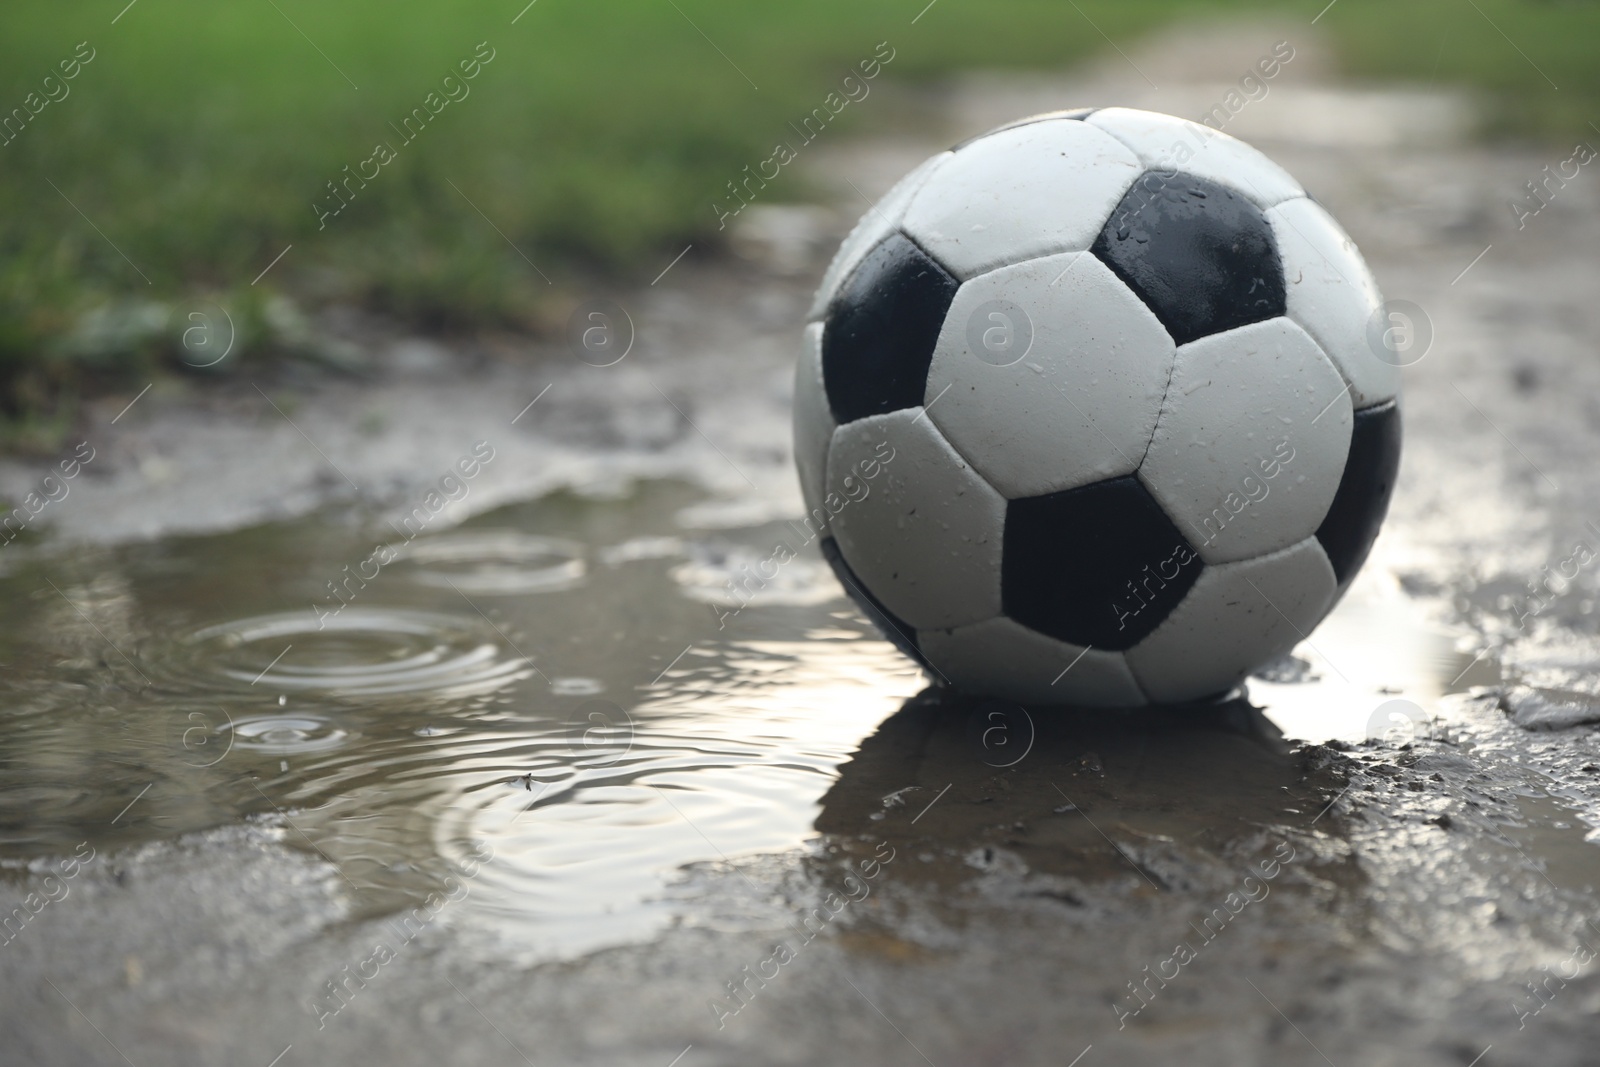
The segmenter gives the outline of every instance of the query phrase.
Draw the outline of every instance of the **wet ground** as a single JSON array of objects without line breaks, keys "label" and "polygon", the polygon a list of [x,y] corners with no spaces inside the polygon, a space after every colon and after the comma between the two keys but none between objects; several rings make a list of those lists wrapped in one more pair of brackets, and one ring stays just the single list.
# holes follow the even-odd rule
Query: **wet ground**
[{"label": "wet ground", "polygon": [[[1599,191],[1584,172],[1519,229],[1510,201],[1571,153],[1473,144],[1470,100],[1337,84],[1307,28],[1252,25],[1165,37],[1072,78],[975,77],[927,97],[885,101],[908,116],[900,139],[817,144],[808,173],[839,196],[833,212],[748,211],[741,240],[749,265],[684,259],[653,286],[617,295],[634,339],[620,363],[585,366],[560,344],[531,354],[494,339],[447,349],[343,323],[385,369],[376,383],[280,380],[108,399],[88,422],[78,467],[36,521],[42,533],[0,548],[0,924],[0,1045],[9,1064],[790,1064],[1585,1064],[1594,1058],[1600,881],[1599,472]],[[1293,656],[1217,706],[1133,714],[1021,711],[933,691],[850,607],[801,530],[788,446],[789,361],[823,246],[896,176],[942,144],[1029,110],[1114,101],[1199,116],[1281,39],[1296,56],[1228,125],[1285,164],[1355,235],[1388,295],[1422,308],[1433,340],[1406,375],[1406,454],[1390,522],[1353,593]],[[748,606],[725,585],[784,543],[804,551]],[[46,470],[8,461],[0,488],[19,499]]]}]

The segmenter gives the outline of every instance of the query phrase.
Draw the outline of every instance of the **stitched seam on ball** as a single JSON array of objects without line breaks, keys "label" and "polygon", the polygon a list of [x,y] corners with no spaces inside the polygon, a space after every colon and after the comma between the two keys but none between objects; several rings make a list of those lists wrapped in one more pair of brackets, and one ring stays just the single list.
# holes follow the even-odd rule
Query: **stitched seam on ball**
[{"label": "stitched seam on ball", "polygon": [[1176,369],[1178,345],[1174,344],[1173,358],[1169,366],[1169,373],[1163,389],[1162,397],[1157,410],[1157,414],[1140,460],[1132,472],[1137,475],[1141,469],[1153,444],[1154,437],[1159,430],[1162,415],[1166,412],[1166,403]]}]

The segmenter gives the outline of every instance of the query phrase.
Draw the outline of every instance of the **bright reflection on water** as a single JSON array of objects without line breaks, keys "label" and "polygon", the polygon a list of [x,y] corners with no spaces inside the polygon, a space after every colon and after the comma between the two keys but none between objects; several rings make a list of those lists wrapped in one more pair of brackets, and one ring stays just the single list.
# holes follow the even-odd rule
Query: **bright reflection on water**
[{"label": "bright reflection on water", "polygon": [[[176,538],[120,549],[28,554],[14,546],[0,565],[0,700],[0,856],[65,853],[84,838],[112,848],[253,817],[277,821],[290,845],[313,849],[335,863],[366,913],[412,905],[439,887],[446,863],[491,846],[459,921],[476,925],[507,952],[530,957],[567,955],[644,936],[673,919],[667,888],[681,866],[791,849],[815,836],[818,802],[861,741],[924,685],[915,669],[868,630],[815,557],[796,559],[756,602],[717,625],[730,605],[722,584],[793,532],[778,524],[715,533],[683,527],[702,498],[683,485],[647,484],[620,498],[596,501],[565,494],[487,514],[462,529],[413,539],[371,579],[374,548],[394,539],[381,521],[334,516],[204,538]],[[1378,704],[1397,693],[1426,707],[1444,690],[1483,680],[1456,677],[1469,659],[1367,582],[1299,652],[1310,664],[1252,684],[1252,697],[1290,737],[1361,739]]]},{"label": "bright reflection on water", "polygon": [[1482,655],[1475,639],[1451,634],[1428,621],[1421,607],[1397,587],[1381,553],[1404,537],[1404,530],[1391,529],[1336,610],[1295,650],[1296,670],[1268,672],[1249,681],[1249,697],[1287,737],[1316,741],[1336,739],[1354,743],[1381,737],[1399,745],[1431,734],[1441,696],[1500,681],[1495,657]]}]

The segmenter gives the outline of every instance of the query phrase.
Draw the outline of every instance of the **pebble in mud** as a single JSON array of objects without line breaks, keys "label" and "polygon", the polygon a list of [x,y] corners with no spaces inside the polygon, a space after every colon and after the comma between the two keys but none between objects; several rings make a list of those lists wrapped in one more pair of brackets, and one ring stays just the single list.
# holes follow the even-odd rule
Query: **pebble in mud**
[{"label": "pebble in mud", "polygon": [[1592,723],[1600,722],[1600,697],[1583,693],[1522,686],[1516,686],[1507,690],[1501,698],[1501,705],[1518,726],[1533,730],[1554,730]]}]

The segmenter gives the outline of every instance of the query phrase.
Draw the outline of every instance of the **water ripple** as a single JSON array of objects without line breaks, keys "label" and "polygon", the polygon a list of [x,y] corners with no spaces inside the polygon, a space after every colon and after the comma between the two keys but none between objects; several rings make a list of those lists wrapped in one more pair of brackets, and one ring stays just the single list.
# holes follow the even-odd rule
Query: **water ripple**
[{"label": "water ripple", "polygon": [[319,618],[308,612],[278,613],[211,626],[191,635],[186,643],[200,673],[212,678],[280,692],[313,692],[336,696],[382,696],[419,693],[466,695],[489,692],[534,673],[532,663],[503,649],[504,640],[489,624],[461,617],[418,611],[347,608],[336,615]]},{"label": "water ripple", "polygon": [[584,545],[568,540],[530,535],[514,531],[473,529],[425,538],[393,548],[396,554],[395,564],[416,584],[454,589],[470,594],[495,595],[517,595],[568,590],[582,583],[587,575]]}]

